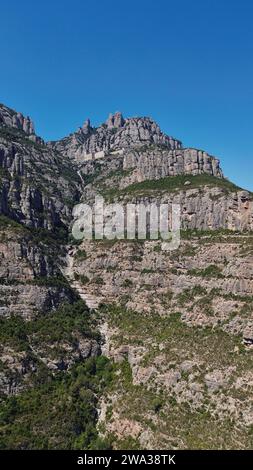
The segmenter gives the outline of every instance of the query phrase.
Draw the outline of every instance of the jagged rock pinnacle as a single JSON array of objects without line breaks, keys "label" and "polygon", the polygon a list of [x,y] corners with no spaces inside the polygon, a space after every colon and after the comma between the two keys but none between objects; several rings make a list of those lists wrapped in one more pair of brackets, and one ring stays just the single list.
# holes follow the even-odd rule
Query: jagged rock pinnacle
[{"label": "jagged rock pinnacle", "polygon": [[1,105],[0,110],[0,123],[1,123],[6,126],[13,127],[23,131],[29,136],[34,136],[35,134],[35,130],[33,122],[28,115],[26,118],[24,115],[19,112],[16,112],[7,107],[3,105]]},{"label": "jagged rock pinnacle", "polygon": [[89,118],[85,120],[83,125],[82,128],[83,129],[89,129],[90,127],[90,119]]},{"label": "jagged rock pinnacle", "polygon": [[124,120],[123,116],[121,112],[117,112],[114,114],[109,114],[109,116],[106,122],[108,128],[119,128],[123,126],[124,124]]}]

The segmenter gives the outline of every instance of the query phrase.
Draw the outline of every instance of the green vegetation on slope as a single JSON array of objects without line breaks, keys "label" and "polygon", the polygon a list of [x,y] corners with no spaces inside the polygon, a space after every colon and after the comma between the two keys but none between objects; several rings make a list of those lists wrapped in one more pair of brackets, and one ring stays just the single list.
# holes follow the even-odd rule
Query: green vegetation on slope
[{"label": "green vegetation on slope", "polygon": [[[182,190],[187,190],[195,188],[200,188],[204,186],[213,187],[217,187],[223,189],[225,193],[241,190],[240,188],[228,180],[223,178],[219,178],[206,174],[202,174],[194,176],[185,174],[186,175],[170,176],[155,180],[146,180],[142,182],[132,184],[121,190],[112,188],[104,191],[104,197],[109,198],[117,197],[131,194],[134,195],[148,195],[153,192],[157,193],[164,192],[176,192]],[[184,185],[187,181],[191,184]]]},{"label": "green vegetation on slope", "polygon": [[42,243],[54,247],[57,251],[61,248],[59,244],[65,244],[68,240],[68,233],[67,229],[64,224],[60,224],[51,231],[43,228],[39,228],[29,227],[5,215],[0,214],[0,232],[9,230],[11,232],[16,235],[22,235],[26,236],[26,241],[32,241],[38,244]]},{"label": "green vegetation on slope", "polygon": [[[1,396],[0,429],[0,449],[86,449],[91,447],[106,446],[98,437],[96,429],[97,413],[96,409],[97,401],[105,386],[109,384],[113,376],[113,369],[108,359],[102,356],[92,357],[85,360],[78,360],[66,371],[51,372],[41,360],[39,356],[35,351],[40,350],[42,356],[52,360],[54,357],[66,359],[65,344],[74,345],[80,337],[98,339],[98,333],[92,329],[88,309],[81,300],[72,305],[66,304],[51,314],[26,322],[19,317],[15,316],[0,321],[0,337],[1,347],[14,351],[14,355],[20,353],[26,353],[26,368],[29,369],[28,364],[33,363],[33,370],[29,377],[28,387],[15,396]],[[19,373],[9,371],[15,384],[20,378]],[[6,373],[6,367],[0,363],[0,373]],[[27,387],[27,371],[25,379]]]},{"label": "green vegetation on slope", "polygon": [[55,375],[45,373],[38,377],[38,384],[16,396],[11,396],[3,401],[1,405],[0,422],[0,449],[87,449],[95,446],[98,438],[96,427],[97,414],[96,409],[97,397],[112,377],[112,369],[108,360],[102,356],[88,359],[83,363],[73,366],[68,373],[61,372]]},{"label": "green vegetation on slope", "polygon": [[28,231],[28,229],[19,223],[12,219],[2,214],[0,214],[0,230],[7,229],[7,228],[11,229],[10,228],[14,230],[14,229],[21,232]]},{"label": "green vegetation on slope", "polygon": [[[55,347],[63,341],[75,342],[77,334],[86,337],[98,339],[98,335],[91,327],[91,321],[88,309],[83,301],[79,300],[73,304],[64,304],[57,310],[49,314],[37,317],[27,322],[21,317],[14,315],[8,318],[0,318],[0,344],[8,346],[12,348],[16,345],[19,348],[32,352],[31,343],[41,344],[44,349],[50,354],[51,347]],[[20,343],[21,338],[22,342]]]}]

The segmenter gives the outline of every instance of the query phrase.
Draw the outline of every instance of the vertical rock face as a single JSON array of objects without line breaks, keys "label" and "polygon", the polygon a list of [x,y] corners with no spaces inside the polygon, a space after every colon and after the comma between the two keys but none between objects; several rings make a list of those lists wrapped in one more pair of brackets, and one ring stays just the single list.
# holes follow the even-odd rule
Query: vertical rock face
[{"label": "vertical rock face", "polygon": [[[49,230],[57,230],[70,222],[72,207],[78,196],[80,185],[80,179],[69,158],[59,155],[48,148],[40,137],[36,136],[31,119],[0,104],[0,215],[3,214],[31,228],[41,228]],[[89,128],[88,121],[85,127]]]},{"label": "vertical rock face", "polygon": [[57,241],[46,236],[27,229],[21,225],[13,223],[9,218],[0,219],[0,318],[5,317],[9,317],[14,314],[29,319],[56,308],[60,303],[74,300],[74,295],[67,283],[62,279],[59,267],[60,261],[60,256],[64,255],[64,250]]},{"label": "vertical rock face", "polygon": [[153,148],[146,148],[142,150],[130,150],[125,152],[123,162],[123,168],[126,170],[133,169],[131,176],[128,179],[128,184],[144,181],[150,179],[158,179],[170,176],[175,176],[184,174],[193,175],[198,175],[203,173],[217,177],[223,177],[223,173],[218,159],[209,155],[208,153],[200,150],[190,149],[164,150],[158,147]]}]

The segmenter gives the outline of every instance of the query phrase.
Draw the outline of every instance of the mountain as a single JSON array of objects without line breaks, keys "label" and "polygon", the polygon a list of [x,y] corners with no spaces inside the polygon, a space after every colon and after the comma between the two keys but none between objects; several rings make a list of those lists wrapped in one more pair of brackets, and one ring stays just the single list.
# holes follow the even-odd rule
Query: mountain
[{"label": "mountain", "polygon": [[[80,129],[59,141],[47,142],[37,135],[31,119],[0,104],[0,395],[2,411],[0,429],[0,448],[27,449],[87,449],[120,449],[251,448],[253,423],[252,402],[253,288],[253,195],[224,178],[219,160],[201,149],[185,148],[182,142],[163,133],[150,117],[125,118],[118,111],[96,129],[87,119]],[[162,240],[74,240],[71,234],[73,207],[80,202],[93,203],[96,195],[102,195],[105,201],[125,204],[176,203],[181,205],[181,244],[175,251],[163,251]]]},{"label": "mountain", "polygon": [[59,141],[49,143],[54,148],[66,155],[78,161],[82,161],[86,154],[94,152],[115,150],[123,148],[140,146],[144,144],[149,144],[162,145],[168,149],[174,149],[181,148],[181,142],[162,133],[158,125],[149,117],[124,119],[121,113],[110,114],[106,122],[97,128],[92,127],[88,118],[83,125],[78,131]]}]

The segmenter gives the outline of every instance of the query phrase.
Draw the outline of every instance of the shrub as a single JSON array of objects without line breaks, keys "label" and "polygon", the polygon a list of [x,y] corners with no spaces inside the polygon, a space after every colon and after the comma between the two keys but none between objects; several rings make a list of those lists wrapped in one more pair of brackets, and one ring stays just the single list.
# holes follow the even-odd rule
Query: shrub
[{"label": "shrub", "polygon": [[133,281],[129,279],[125,279],[122,284],[122,286],[126,288],[134,286],[133,285]]},{"label": "shrub", "polygon": [[158,413],[162,407],[163,405],[162,400],[158,397],[154,399],[151,404],[152,408],[152,410],[156,413]]},{"label": "shrub", "polygon": [[82,260],[86,260],[87,258],[87,254],[85,250],[78,249],[76,253],[75,252],[75,257],[76,259],[81,261]]},{"label": "shrub", "polygon": [[74,277],[76,281],[78,281],[82,284],[84,285],[88,283],[89,283],[89,279],[86,275],[75,273],[74,272]]},{"label": "shrub", "polygon": [[102,277],[98,276],[93,279],[93,283],[97,284],[98,285],[104,285],[104,281]]}]

